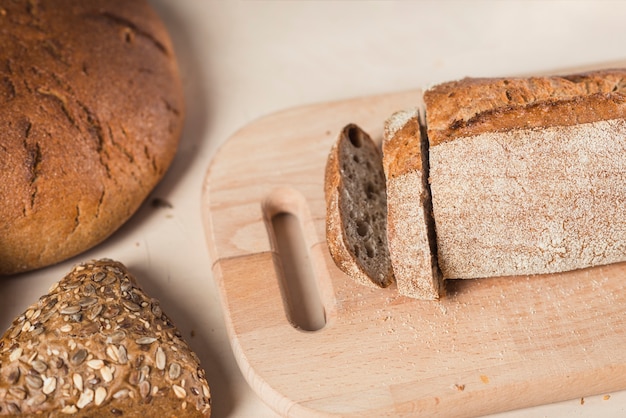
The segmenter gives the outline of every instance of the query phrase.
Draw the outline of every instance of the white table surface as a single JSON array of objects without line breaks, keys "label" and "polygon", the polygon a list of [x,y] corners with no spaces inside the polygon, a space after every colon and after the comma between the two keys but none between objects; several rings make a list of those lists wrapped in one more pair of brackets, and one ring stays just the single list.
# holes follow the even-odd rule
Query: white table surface
[{"label": "white table surface", "polygon": [[[114,258],[126,264],[150,294],[162,300],[162,308],[169,314],[200,358],[213,392],[213,417],[273,417],[277,416],[249,389],[234,360],[224,326],[218,291],[212,277],[200,210],[202,184],[211,159],[219,145],[241,127],[269,113],[301,105],[411,89],[466,76],[494,76],[527,73],[626,60],[625,1],[359,1],[151,0],[170,30],[179,59],[187,99],[187,120],[179,151],[170,171],[136,215],[106,242],[72,260],[39,271],[0,280],[0,328],[7,329],[11,321],[78,262],[97,257]],[[499,414],[498,417],[614,417],[626,415],[626,391],[576,400]],[[169,201],[172,208],[154,208],[149,202],[156,197]]]}]

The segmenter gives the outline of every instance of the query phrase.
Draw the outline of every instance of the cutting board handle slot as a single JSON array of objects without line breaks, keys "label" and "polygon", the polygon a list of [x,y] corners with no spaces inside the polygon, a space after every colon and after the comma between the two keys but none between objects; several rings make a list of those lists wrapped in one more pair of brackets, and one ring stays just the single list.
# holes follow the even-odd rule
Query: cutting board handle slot
[{"label": "cutting board handle slot", "polygon": [[263,211],[272,249],[278,256],[274,258],[277,277],[282,294],[286,315],[289,321],[295,328],[305,331],[318,331],[325,327],[328,319],[327,314],[333,310],[328,308],[334,305],[332,301],[334,296],[328,287],[332,285],[324,267],[320,268],[319,252],[313,249],[318,240],[311,240],[315,235],[313,224],[305,199],[299,192],[288,188],[280,188],[273,191],[263,203]]}]

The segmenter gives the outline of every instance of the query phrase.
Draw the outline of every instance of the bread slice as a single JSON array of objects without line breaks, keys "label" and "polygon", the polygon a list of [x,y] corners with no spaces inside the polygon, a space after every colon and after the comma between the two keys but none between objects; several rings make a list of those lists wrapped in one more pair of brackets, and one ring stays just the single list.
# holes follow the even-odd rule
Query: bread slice
[{"label": "bread slice", "polygon": [[209,387],[199,361],[155,300],[144,293],[123,265],[110,260],[97,260],[76,266],[65,278],[53,285],[50,291],[16,318],[0,340],[0,415],[59,417],[63,416],[86,417],[209,417],[211,412]]},{"label": "bread slice", "polygon": [[359,283],[370,286],[387,287],[394,281],[387,244],[387,220],[385,179],[382,164],[382,153],[368,134],[354,124],[349,124],[343,128],[331,150],[327,161],[325,173],[325,193],[327,213],[326,222],[326,236],[329,249],[333,259],[340,269]]},{"label": "bread slice", "polygon": [[626,107],[626,70],[607,70],[559,77],[481,79],[470,78],[438,85],[426,91],[424,96],[427,114],[432,202],[436,226],[438,261],[444,278],[474,278],[505,275],[522,275],[558,272],[618,262],[626,260]]},{"label": "bread slice", "polygon": [[442,278],[437,265],[436,254],[436,247],[428,181],[428,149],[426,140],[423,136],[418,108],[408,111],[400,111],[393,114],[385,123],[383,147],[383,164],[386,178],[387,200],[387,231],[390,257],[399,294],[419,299],[437,299],[442,289]]}]

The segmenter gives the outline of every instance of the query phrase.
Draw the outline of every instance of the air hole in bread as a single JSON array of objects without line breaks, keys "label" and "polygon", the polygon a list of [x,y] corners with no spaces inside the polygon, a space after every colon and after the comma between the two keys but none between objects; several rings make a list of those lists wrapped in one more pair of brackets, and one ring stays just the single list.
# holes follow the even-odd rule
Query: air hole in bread
[{"label": "air hole in bread", "polygon": [[348,130],[348,137],[350,141],[350,142],[354,147],[359,148],[362,146],[362,140],[361,135],[359,129],[357,129],[353,127]]},{"label": "air hole in bread", "polygon": [[373,183],[369,182],[366,185],[365,190],[367,197],[370,200],[376,197],[376,189]]},{"label": "air hole in bread", "polygon": [[359,163],[360,163],[360,158],[356,155],[354,155],[353,158],[354,162]]},{"label": "air hole in bread", "polygon": [[365,244],[365,247],[367,255],[370,258],[374,258],[375,256],[375,249],[369,242]]},{"label": "air hole in bread", "polygon": [[358,235],[362,237],[366,236],[368,231],[369,227],[367,223],[362,221],[357,221],[357,231]]}]

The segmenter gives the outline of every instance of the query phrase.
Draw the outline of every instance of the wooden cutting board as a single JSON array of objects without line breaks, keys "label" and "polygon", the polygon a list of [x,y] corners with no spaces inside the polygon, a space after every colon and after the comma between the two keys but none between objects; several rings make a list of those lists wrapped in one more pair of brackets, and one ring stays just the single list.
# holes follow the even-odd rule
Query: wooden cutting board
[{"label": "wooden cutting board", "polygon": [[357,123],[379,141],[382,137],[382,123],[393,111],[415,105],[419,91],[407,92],[306,106],[277,113],[253,122],[232,136],[215,156],[204,183],[202,208],[214,277],[220,285],[227,326],[236,359],[251,387],[272,407],[284,416],[303,417],[334,416],[474,416],[626,389],[626,264],[621,264],[556,275],[449,281],[448,296],[439,301],[419,301],[399,296],[394,287],[380,290],[357,286],[334,266],[325,244],[323,176],[327,154],[340,129],[349,122]]}]

